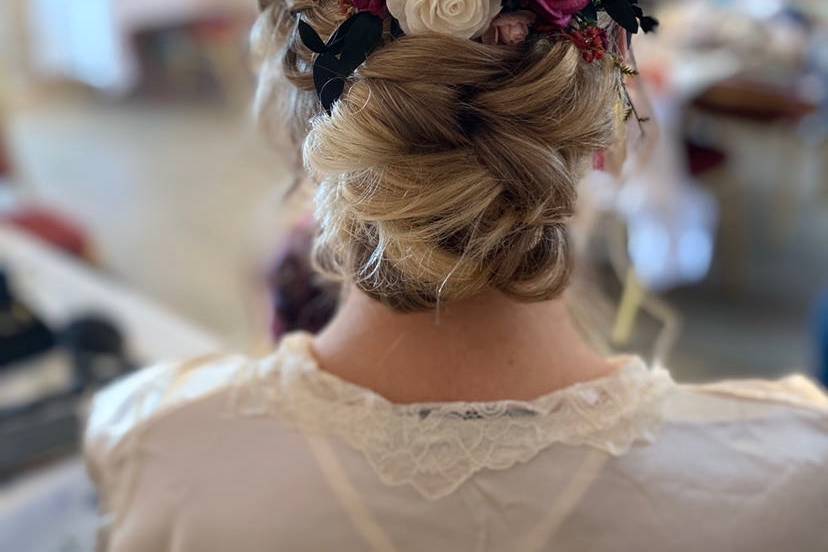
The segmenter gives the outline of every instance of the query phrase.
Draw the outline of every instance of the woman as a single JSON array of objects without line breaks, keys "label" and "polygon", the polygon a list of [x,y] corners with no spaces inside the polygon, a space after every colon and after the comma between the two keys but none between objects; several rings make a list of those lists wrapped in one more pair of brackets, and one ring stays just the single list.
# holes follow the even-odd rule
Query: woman
[{"label": "woman", "polygon": [[110,551],[431,550],[781,550],[828,550],[828,420],[825,397],[807,381],[725,383],[703,387],[677,386],[663,369],[647,369],[639,358],[605,358],[590,349],[573,327],[561,296],[572,268],[566,229],[582,172],[614,144],[628,110],[623,89],[625,33],[655,25],[632,1],[546,0],[275,0],[264,2],[261,32],[270,45],[263,50],[280,68],[280,79],[263,78],[260,98],[286,101],[307,168],[319,187],[315,203],[321,228],[316,251],[320,266],[343,281],[347,294],[333,322],[317,337],[293,333],[267,359],[215,358],[159,366],[137,373],[96,397],[87,432],[86,452],[107,516],[102,538]]}]

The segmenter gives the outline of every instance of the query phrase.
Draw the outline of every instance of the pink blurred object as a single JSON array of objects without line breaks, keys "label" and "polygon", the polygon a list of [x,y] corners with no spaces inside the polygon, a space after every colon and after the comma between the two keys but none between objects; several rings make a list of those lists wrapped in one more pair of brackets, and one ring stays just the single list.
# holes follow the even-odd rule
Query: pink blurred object
[{"label": "pink blurred object", "polygon": [[7,151],[4,138],[1,132],[0,135],[0,183],[4,179],[11,176],[12,168],[10,158]]},{"label": "pink blurred object", "polygon": [[75,222],[64,216],[48,209],[37,207],[21,207],[0,216],[0,222],[14,226],[64,252],[79,258],[89,261],[93,258],[91,243],[85,230]]}]

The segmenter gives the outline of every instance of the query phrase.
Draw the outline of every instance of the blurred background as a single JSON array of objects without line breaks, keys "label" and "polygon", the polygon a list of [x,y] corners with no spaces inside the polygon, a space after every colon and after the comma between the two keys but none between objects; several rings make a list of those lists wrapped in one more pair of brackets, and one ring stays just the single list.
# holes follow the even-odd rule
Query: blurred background
[{"label": "blurred background", "polygon": [[[91,550],[95,504],[77,455],[78,415],[91,391],[121,374],[153,361],[229,349],[263,353],[287,330],[320,328],[335,309],[336,291],[312,277],[306,258],[313,227],[307,190],[291,191],[295,178],[285,145],[261,135],[250,108],[256,80],[247,36],[258,11],[255,0],[4,0],[0,5],[0,548],[7,550]],[[634,38],[639,77],[633,86],[637,105],[645,119],[620,180],[597,172],[584,181],[582,212],[574,229],[581,257],[579,277],[572,291],[573,309],[583,329],[607,352],[631,351],[670,368],[677,380],[694,382],[734,377],[774,378],[796,372],[828,380],[828,8],[825,0],[668,0],[647,2],[663,22],[658,35]]]}]

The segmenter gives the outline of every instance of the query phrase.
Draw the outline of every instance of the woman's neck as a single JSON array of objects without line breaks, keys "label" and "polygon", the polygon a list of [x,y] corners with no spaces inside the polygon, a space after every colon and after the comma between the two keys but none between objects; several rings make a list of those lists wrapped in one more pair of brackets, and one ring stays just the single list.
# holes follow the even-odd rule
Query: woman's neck
[{"label": "woman's neck", "polygon": [[371,389],[395,403],[466,401],[529,400],[576,383],[608,375],[613,369],[611,364],[588,347],[573,326],[563,300],[530,304],[518,303],[497,292],[490,292],[474,299],[441,307],[440,312],[401,314],[392,311],[352,288],[334,320],[316,339],[314,346],[321,368],[357,385]]}]

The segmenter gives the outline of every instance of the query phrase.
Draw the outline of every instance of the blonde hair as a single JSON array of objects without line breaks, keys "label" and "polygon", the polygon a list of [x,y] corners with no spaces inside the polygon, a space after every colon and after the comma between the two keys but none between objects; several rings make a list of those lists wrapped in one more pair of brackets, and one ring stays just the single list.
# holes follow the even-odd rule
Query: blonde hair
[{"label": "blonde hair", "polygon": [[410,36],[387,42],[358,69],[330,115],[325,114],[315,96],[311,72],[312,53],[301,44],[296,27],[299,16],[326,37],[343,21],[338,0],[267,0],[259,33],[270,42],[266,63],[279,63],[279,69],[260,81],[259,103],[266,112],[274,99],[280,102],[296,143],[303,145],[304,164],[317,183],[316,210],[321,229],[315,248],[317,263],[325,273],[353,283],[368,295],[401,312],[425,310],[494,288],[521,301],[541,301],[555,297],[566,287],[572,267],[567,225],[575,209],[576,186],[594,152],[611,146],[617,121],[618,77],[610,62],[587,64],[572,43],[535,39],[520,47],[497,46],[439,35]]}]

